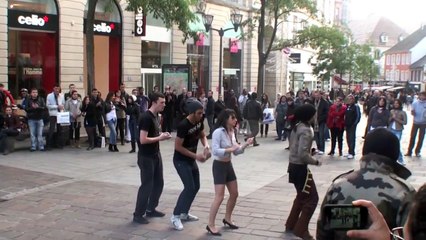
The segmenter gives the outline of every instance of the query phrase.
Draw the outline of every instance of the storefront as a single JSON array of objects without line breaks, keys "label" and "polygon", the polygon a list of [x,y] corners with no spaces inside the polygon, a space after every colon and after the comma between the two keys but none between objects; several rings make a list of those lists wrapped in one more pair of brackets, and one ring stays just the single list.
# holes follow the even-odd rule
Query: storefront
[{"label": "storefront", "polygon": [[[94,87],[98,89],[105,97],[108,92],[117,90],[119,89],[119,85],[122,81],[121,77],[122,75],[122,32],[122,18],[119,6],[116,1],[106,0],[98,0],[95,13],[94,30],[94,46],[95,68],[95,72]],[[85,74],[87,65],[86,60],[84,60],[84,69]],[[86,19],[88,3],[86,5],[86,9],[84,14]],[[84,29],[86,29],[86,20],[84,22]]]},{"label": "storefront", "polygon": [[241,68],[242,60],[241,62],[242,53],[241,49],[242,41],[236,38],[228,38],[228,40],[225,40],[223,55],[223,71],[224,69],[223,76],[223,84],[224,90],[233,90],[236,94],[240,94],[242,92],[241,85]]},{"label": "storefront", "polygon": [[10,0],[8,6],[8,88],[14,97],[18,97],[20,88],[25,88],[29,89],[34,88],[41,89],[41,95],[45,95],[47,91],[51,90],[55,84],[58,84],[58,72],[59,67],[58,60],[59,44],[58,46],[59,16],[57,2],[53,0],[28,0],[24,1]]},{"label": "storefront", "polygon": [[203,92],[206,93],[210,88],[210,66],[209,62],[210,50],[210,39],[208,34],[200,33],[199,32],[197,41],[194,42],[194,39],[189,39],[187,43],[187,48],[188,62],[191,66],[192,73],[191,77],[192,81],[192,90],[199,95]]}]

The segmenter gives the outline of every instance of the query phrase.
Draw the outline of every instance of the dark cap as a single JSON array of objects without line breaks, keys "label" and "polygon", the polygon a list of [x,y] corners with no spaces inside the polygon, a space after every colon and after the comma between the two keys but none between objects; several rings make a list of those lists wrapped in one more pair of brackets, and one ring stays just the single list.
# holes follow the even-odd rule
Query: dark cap
[{"label": "dark cap", "polygon": [[385,156],[391,159],[396,161],[398,159],[400,151],[400,144],[398,138],[391,132],[385,128],[377,128],[367,134],[364,144],[362,153],[365,155],[369,153],[374,153]]},{"label": "dark cap", "polygon": [[316,111],[315,107],[313,105],[309,104],[304,104],[300,106],[298,106],[295,110],[294,115],[295,121],[306,122],[308,121],[315,115]]},{"label": "dark cap", "polygon": [[188,98],[185,103],[185,109],[188,114],[190,114],[194,113],[198,110],[201,109],[203,109],[203,104],[201,102],[194,98]]}]

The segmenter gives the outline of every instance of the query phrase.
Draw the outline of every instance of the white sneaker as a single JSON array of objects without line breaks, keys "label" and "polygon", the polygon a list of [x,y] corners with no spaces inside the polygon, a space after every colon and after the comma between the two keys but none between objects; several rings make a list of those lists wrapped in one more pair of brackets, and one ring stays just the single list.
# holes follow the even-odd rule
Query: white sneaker
[{"label": "white sneaker", "polygon": [[355,157],[353,155],[349,154],[347,155],[347,159],[353,159]]},{"label": "white sneaker", "polygon": [[350,154],[344,154],[343,157],[347,158]]},{"label": "white sneaker", "polygon": [[319,151],[318,150],[317,155],[323,155],[325,153],[323,151]]},{"label": "white sneaker", "polygon": [[196,216],[192,215],[189,213],[185,214],[181,214],[180,216],[180,219],[183,221],[197,221],[200,219]]},{"label": "white sneaker", "polygon": [[183,230],[184,228],[179,215],[173,215],[171,218],[171,222],[174,228],[179,231]]}]

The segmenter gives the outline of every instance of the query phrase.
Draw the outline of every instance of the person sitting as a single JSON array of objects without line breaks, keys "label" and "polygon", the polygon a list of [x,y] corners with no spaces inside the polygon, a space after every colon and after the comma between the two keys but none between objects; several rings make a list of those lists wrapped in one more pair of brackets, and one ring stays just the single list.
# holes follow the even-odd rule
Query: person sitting
[{"label": "person sitting", "polygon": [[363,200],[357,200],[352,202],[353,205],[367,207],[369,213],[371,224],[369,228],[364,230],[351,230],[347,232],[347,236],[353,238],[360,238],[368,240],[385,240],[394,239],[417,240],[421,240],[426,239],[426,220],[424,216],[426,216],[426,184],[423,184],[416,194],[412,203],[408,218],[403,228],[403,236],[399,236],[401,232],[395,233],[400,227],[390,230],[383,216],[376,206],[371,201]]},{"label": "person sitting", "polygon": [[9,153],[10,149],[8,148],[8,144],[6,144],[7,137],[14,137],[18,135],[19,134],[20,122],[19,117],[13,111],[11,106],[7,106],[5,109],[5,115],[3,119],[4,120],[0,119],[0,123],[4,124],[2,128],[0,125],[0,152],[4,153],[3,154],[3,155],[7,155]]}]

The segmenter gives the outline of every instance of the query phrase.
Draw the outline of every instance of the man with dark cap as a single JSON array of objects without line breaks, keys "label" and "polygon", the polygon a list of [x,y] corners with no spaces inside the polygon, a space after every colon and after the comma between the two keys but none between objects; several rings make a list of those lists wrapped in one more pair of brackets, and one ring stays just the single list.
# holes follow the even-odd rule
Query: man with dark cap
[{"label": "man with dark cap", "polygon": [[[360,169],[356,171],[352,170],[337,177],[327,191],[321,209],[322,211],[324,204],[352,204],[352,200],[363,199],[373,202],[378,208],[386,220],[388,225],[391,229],[399,226],[403,226],[408,215],[410,203],[413,199],[416,190],[405,180],[412,174],[409,170],[396,162],[399,156],[400,146],[398,138],[388,130],[384,128],[378,128],[367,134],[362,151],[363,156],[360,160]],[[319,218],[317,226],[317,240],[349,239],[346,235],[346,231],[335,231],[324,229],[324,222]]]},{"label": "man with dark cap", "polygon": [[[173,162],[178,174],[182,181],[184,188],[178,199],[171,218],[171,222],[174,228],[179,231],[183,230],[182,221],[197,221],[198,217],[190,214],[189,211],[193,201],[200,187],[200,178],[198,166],[196,161],[205,162],[210,152],[206,136],[204,132],[203,117],[203,104],[194,98],[188,98],[185,102],[185,111],[188,115],[177,125],[177,134],[175,142],[175,149],[173,158]],[[200,139],[204,147],[204,153],[197,153],[197,147]]]},{"label": "man with dark cap", "polygon": [[304,239],[313,239],[309,232],[308,227],[311,218],[316,208],[319,198],[315,183],[311,172],[308,167],[308,164],[320,166],[321,162],[313,158],[311,149],[314,138],[314,133],[311,126],[314,120],[316,111],[315,107],[310,104],[303,104],[296,108],[294,114],[294,118],[292,122],[293,128],[290,138],[290,152],[288,170],[289,178],[289,182],[294,184],[297,192],[296,198],[294,200],[292,208],[285,224],[286,228],[286,232],[292,232],[298,237]]}]

